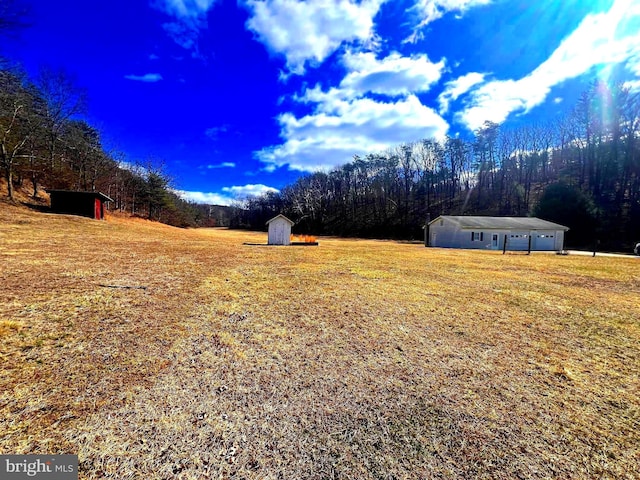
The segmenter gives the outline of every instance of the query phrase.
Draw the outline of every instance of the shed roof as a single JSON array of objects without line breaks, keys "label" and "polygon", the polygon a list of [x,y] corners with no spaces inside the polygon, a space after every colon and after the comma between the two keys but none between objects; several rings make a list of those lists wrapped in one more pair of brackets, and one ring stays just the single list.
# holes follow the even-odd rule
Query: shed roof
[{"label": "shed roof", "polygon": [[79,191],[67,190],[51,189],[47,189],[46,192],[50,194],[52,193],[57,194],[62,194],[67,196],[86,197],[90,197],[99,198],[104,201],[109,201],[114,202],[111,198],[104,194],[100,192],[94,191]]},{"label": "shed roof", "polygon": [[430,225],[441,219],[448,220],[456,224],[462,229],[476,228],[481,229],[505,229],[509,230],[514,229],[537,230],[561,230],[568,231],[568,227],[534,217],[502,217],[480,216],[447,216],[443,215],[438,217],[428,224]]},{"label": "shed roof", "polygon": [[292,225],[296,224],[293,221],[281,214],[280,214],[276,216],[267,221],[266,224],[267,225],[276,220],[280,218],[284,219],[286,221]]}]

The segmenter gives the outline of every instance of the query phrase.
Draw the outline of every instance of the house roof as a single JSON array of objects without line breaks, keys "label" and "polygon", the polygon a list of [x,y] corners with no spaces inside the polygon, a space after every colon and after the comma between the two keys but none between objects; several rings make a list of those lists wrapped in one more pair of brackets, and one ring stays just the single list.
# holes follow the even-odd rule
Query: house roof
[{"label": "house roof", "polygon": [[501,217],[479,216],[447,216],[443,215],[438,217],[428,224],[430,225],[443,218],[456,224],[462,229],[469,229],[473,228],[482,229],[491,229],[510,230],[514,229],[529,230],[561,230],[568,231],[568,227],[534,217]]},{"label": "house roof", "polygon": [[294,222],[288,218],[281,214],[280,214],[275,217],[272,218],[266,222],[266,226],[267,225],[276,220],[280,218],[284,219],[286,221],[292,225],[294,225],[295,222]]},{"label": "house roof", "polygon": [[100,192],[94,191],[79,191],[65,190],[51,189],[47,189],[46,192],[50,194],[52,193],[61,194],[69,196],[83,197],[87,197],[87,196],[96,198],[96,197],[101,199],[104,201],[109,201],[114,202],[111,198],[104,194]]}]

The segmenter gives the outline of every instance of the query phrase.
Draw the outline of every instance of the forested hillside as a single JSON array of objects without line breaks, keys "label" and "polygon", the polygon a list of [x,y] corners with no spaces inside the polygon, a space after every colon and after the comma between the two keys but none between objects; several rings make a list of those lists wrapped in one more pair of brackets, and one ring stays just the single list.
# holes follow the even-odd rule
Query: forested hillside
[{"label": "forested hillside", "polygon": [[633,94],[621,84],[609,85],[595,81],[565,118],[542,125],[530,125],[513,130],[488,122],[470,138],[426,139],[360,158],[356,156],[351,162],[333,171],[308,175],[280,191],[249,200],[237,211],[232,223],[235,227],[264,228],[264,222],[277,213],[283,213],[296,222],[296,231],[306,233],[387,238],[421,238],[425,219],[444,214],[536,216],[561,223],[571,228],[566,240],[569,246],[586,247],[599,240],[601,248],[628,250],[633,242],[640,240],[640,146],[638,135],[640,112],[637,93]]},{"label": "forested hillside", "polygon": [[267,219],[282,212],[297,223],[296,230],[301,233],[387,238],[421,238],[425,220],[443,214],[534,215],[570,226],[567,245],[586,248],[598,240],[602,248],[626,250],[640,238],[640,108],[638,96],[619,84],[594,83],[564,119],[543,125],[528,125],[514,130],[488,122],[470,138],[426,139],[355,159],[336,170],[306,175],[278,192],[248,199],[232,208],[197,205],[183,201],[170,189],[170,178],[153,162],[134,165],[119,160],[119,155],[104,148],[98,130],[82,119],[84,96],[63,74],[45,70],[35,82],[16,69],[0,69],[0,163],[11,200],[15,186],[28,187],[35,198],[43,188],[102,191],[114,200],[108,208],[179,226],[201,226],[230,225],[241,228],[263,229]]},{"label": "forested hillside", "polygon": [[29,188],[35,200],[44,188],[92,191],[101,191],[114,200],[108,208],[179,226],[213,226],[228,223],[228,214],[224,207],[214,209],[208,206],[189,203],[178,197],[171,189],[171,179],[157,162],[148,161],[136,164],[121,161],[119,152],[110,151],[103,146],[99,131],[82,118],[85,108],[85,96],[63,73],[44,70],[36,80],[30,79],[17,68],[0,67],[0,166],[6,183],[9,200],[13,200],[15,187]]}]

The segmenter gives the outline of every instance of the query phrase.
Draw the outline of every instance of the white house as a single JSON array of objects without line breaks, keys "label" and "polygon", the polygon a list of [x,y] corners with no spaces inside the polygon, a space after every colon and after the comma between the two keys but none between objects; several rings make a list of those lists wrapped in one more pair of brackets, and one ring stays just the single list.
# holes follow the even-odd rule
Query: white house
[{"label": "white house", "polygon": [[291,228],[295,223],[283,215],[280,214],[266,222],[268,226],[268,245],[290,245]]},{"label": "white house", "polygon": [[507,242],[507,250],[528,250],[531,241],[531,250],[538,251],[561,251],[564,247],[564,234],[569,228],[558,224],[533,217],[499,217],[477,216],[443,216],[436,218],[428,224],[428,246],[439,247],[498,250],[503,250],[505,238]]}]

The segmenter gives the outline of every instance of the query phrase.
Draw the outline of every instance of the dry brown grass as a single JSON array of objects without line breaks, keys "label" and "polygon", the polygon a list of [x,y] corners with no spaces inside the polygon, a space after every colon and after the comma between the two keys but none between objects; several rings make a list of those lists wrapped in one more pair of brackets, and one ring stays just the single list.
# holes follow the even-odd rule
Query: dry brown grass
[{"label": "dry brown grass", "polygon": [[107,222],[36,213],[2,203],[0,209],[0,453],[78,453],[82,478],[386,479],[445,478],[639,478],[640,262],[635,258],[533,256],[432,249],[396,242],[322,239],[318,248],[251,247],[242,242],[263,243],[266,235],[222,230],[181,230],[143,221],[110,217]]}]

